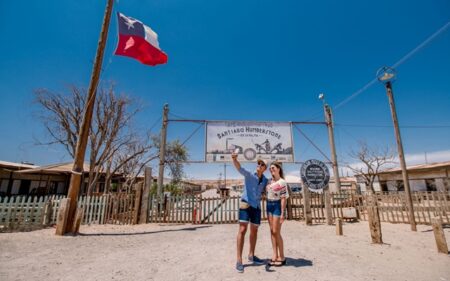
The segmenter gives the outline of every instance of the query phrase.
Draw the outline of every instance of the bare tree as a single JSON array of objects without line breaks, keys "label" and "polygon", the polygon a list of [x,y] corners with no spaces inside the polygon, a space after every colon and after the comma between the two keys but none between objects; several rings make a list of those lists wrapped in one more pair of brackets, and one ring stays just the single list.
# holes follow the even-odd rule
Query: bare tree
[{"label": "bare tree", "polygon": [[361,162],[355,165],[348,165],[348,168],[363,179],[366,185],[372,193],[374,193],[374,189],[373,185],[375,180],[382,168],[389,164],[395,163],[395,157],[393,151],[388,148],[381,149],[373,147],[369,147],[366,142],[360,140],[358,151],[350,151],[349,156]]},{"label": "bare tree", "polygon": [[[174,140],[166,144],[166,149],[165,164],[169,169],[169,173],[172,179],[172,183],[175,184],[179,183],[184,176],[185,176],[184,171],[184,167],[182,163],[188,159],[188,152],[183,144],[178,141],[180,140]],[[152,140],[158,151],[160,146],[160,136],[153,136]]]},{"label": "bare tree", "polygon": [[[135,101],[124,95],[117,95],[111,82],[108,86],[99,88],[97,96],[89,138],[89,174],[88,195],[93,192],[97,185],[100,175],[105,175],[106,191],[110,191],[110,183],[115,174],[122,173],[126,179],[125,186],[130,186],[135,182],[138,175],[146,164],[158,157],[157,150],[159,146],[155,142],[158,138],[145,134],[141,135],[133,129],[132,120],[141,109]],[[52,140],[43,144],[59,144],[64,146],[71,157],[74,157],[79,129],[81,125],[86,95],[86,89],[70,86],[68,94],[54,93],[45,89],[35,90],[36,101],[42,108],[40,115],[46,129]],[[175,143],[168,143],[168,165],[181,165],[181,163],[173,164],[173,162],[184,160],[187,154],[185,147],[176,147]],[[176,149],[170,149],[174,144]]]},{"label": "bare tree", "polygon": [[[142,143],[135,142],[127,144],[125,148],[118,152],[112,165],[111,174],[120,173],[125,180],[123,187],[129,191],[137,180],[138,177],[142,172],[145,166],[152,161],[159,158],[159,144],[160,137],[156,135],[152,136],[149,136],[145,139],[150,139],[150,146],[146,146]],[[172,183],[177,184],[184,175],[182,163],[186,161],[188,157],[187,149],[177,140],[166,143],[166,151],[165,164],[170,170],[170,174],[172,177]],[[107,183],[111,181],[107,176]]]}]

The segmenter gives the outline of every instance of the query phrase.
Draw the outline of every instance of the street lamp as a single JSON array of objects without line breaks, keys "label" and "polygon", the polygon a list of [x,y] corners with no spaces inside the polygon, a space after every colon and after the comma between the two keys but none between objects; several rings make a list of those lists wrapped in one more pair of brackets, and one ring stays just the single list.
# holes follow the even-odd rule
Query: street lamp
[{"label": "street lamp", "polygon": [[408,176],[406,165],[401,137],[395,104],[392,87],[392,83],[396,80],[396,73],[395,69],[386,66],[379,69],[376,75],[378,80],[385,85],[386,91],[389,101],[391,113],[393,121],[398,151],[405,191],[407,196],[407,200],[409,212],[409,217],[412,231],[417,231],[415,219],[411,193]]}]

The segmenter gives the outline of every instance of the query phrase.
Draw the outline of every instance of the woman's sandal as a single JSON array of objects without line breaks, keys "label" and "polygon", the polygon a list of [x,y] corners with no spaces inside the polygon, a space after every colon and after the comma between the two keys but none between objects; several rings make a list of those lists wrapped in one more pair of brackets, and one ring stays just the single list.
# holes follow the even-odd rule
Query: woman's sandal
[{"label": "woman's sandal", "polygon": [[275,260],[273,260],[271,259],[268,264],[270,266],[277,266],[277,263],[276,265],[277,261]]},{"label": "woman's sandal", "polygon": [[275,261],[276,263],[275,262],[274,266],[279,267],[286,265],[286,259],[282,260],[284,261],[277,261],[279,260]]}]

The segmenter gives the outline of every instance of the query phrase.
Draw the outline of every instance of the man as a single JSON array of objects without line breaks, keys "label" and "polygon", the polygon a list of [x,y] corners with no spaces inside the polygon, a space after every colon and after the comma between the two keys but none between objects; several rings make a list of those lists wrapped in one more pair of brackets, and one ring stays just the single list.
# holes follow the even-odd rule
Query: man
[{"label": "man", "polygon": [[267,184],[268,180],[263,174],[267,167],[267,161],[259,159],[257,162],[256,172],[252,173],[242,168],[237,158],[238,154],[234,153],[232,155],[233,163],[238,172],[245,177],[245,182],[239,208],[239,230],[237,236],[237,257],[236,270],[241,273],[244,272],[244,268],[242,260],[242,255],[246,231],[249,223],[250,223],[250,245],[248,257],[249,261],[256,264],[263,264],[262,260],[255,256],[255,249],[257,238],[257,234],[261,219],[261,211],[260,206],[261,196]]}]

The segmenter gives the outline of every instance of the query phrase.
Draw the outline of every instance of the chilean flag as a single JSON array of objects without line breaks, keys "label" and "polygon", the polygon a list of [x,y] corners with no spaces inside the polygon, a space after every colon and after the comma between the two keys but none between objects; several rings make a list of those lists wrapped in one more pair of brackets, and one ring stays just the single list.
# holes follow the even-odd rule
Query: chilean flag
[{"label": "chilean flag", "polygon": [[158,39],[158,35],[149,27],[137,20],[117,12],[118,20],[119,40],[118,45],[115,51],[115,54],[134,58],[144,64],[155,66],[155,65],[167,63],[168,58],[166,54],[160,50]]}]

